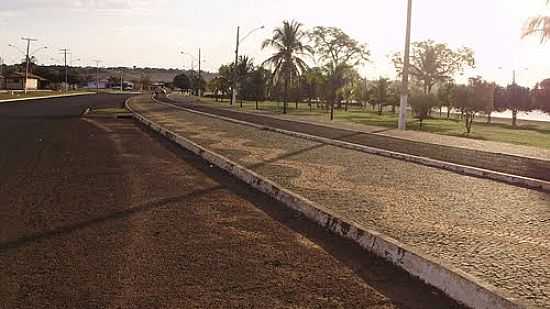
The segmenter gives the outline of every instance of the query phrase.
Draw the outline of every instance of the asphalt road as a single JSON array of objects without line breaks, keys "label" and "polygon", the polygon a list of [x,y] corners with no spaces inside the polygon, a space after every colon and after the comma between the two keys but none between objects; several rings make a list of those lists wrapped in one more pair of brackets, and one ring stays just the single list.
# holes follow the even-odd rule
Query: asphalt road
[{"label": "asphalt road", "polygon": [[34,101],[30,103],[2,104],[0,108],[0,308],[299,308],[460,308],[457,304],[399,270],[376,258],[368,255],[354,245],[329,234],[272,200],[252,190],[190,154],[148,132],[130,119],[80,118],[82,111],[91,104],[100,107],[119,107],[126,97],[103,95]]},{"label": "asphalt road", "polygon": [[365,133],[342,129],[331,128],[317,125],[274,118],[255,114],[238,112],[226,109],[209,107],[201,104],[197,104],[196,99],[192,97],[182,97],[175,100],[159,97],[163,101],[205,112],[254,123],[273,127],[352,143],[403,153],[469,166],[477,167],[520,176],[550,181],[550,162],[533,158],[529,158],[496,153],[486,152],[463,148],[412,141],[377,134]]}]

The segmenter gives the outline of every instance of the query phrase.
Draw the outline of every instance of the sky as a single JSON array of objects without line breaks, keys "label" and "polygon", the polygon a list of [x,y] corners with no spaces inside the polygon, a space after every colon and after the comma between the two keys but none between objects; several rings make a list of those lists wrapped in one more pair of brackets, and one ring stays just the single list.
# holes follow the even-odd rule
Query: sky
[{"label": "sky", "polygon": [[[102,66],[191,68],[192,56],[181,55],[181,51],[198,56],[198,49],[202,48],[203,68],[215,72],[221,64],[232,62],[234,58],[236,27],[240,25],[243,36],[251,30],[263,25],[265,29],[255,32],[241,44],[241,53],[251,56],[258,65],[269,56],[270,50],[261,50],[261,44],[283,20],[298,20],[309,30],[317,25],[338,27],[355,39],[368,45],[372,60],[358,70],[371,79],[381,76],[395,78],[395,72],[389,56],[403,50],[406,12],[406,0],[280,0],[276,1],[258,0],[16,0],[0,0],[0,56],[9,64],[24,58],[18,50],[7,46],[11,43],[24,50],[25,44],[20,37],[36,37],[32,50],[45,46],[49,47],[35,54],[40,64],[61,63],[62,57],[58,49],[69,48],[74,65],[95,65],[93,60],[102,60]],[[451,48],[470,47],[475,51],[477,67],[466,71],[458,80],[477,75],[502,84],[508,84],[512,78],[512,70],[516,69],[518,84],[530,86],[543,79],[550,78],[550,43],[541,45],[538,39],[521,39],[521,31],[528,17],[540,14],[550,15],[550,6],[546,6],[544,0],[413,0],[412,41],[431,39],[447,43]]]}]

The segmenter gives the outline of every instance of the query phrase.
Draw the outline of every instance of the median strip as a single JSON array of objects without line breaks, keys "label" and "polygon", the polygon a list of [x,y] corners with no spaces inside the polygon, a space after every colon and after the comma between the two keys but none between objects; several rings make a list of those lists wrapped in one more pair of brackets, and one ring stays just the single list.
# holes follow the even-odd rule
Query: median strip
[{"label": "median strip", "polygon": [[354,241],[363,248],[387,260],[429,284],[439,289],[452,298],[473,308],[522,308],[527,307],[519,303],[519,300],[508,295],[502,291],[460,270],[450,266],[436,259],[381,233],[368,229],[360,224],[347,220],[342,219],[331,210],[298,194],[291,191],[242,165],[192,141],[137,112],[128,103],[128,109],[133,112],[138,120],[175,143],[194,153],[245,182],[254,188],[278,200],[334,233]]}]

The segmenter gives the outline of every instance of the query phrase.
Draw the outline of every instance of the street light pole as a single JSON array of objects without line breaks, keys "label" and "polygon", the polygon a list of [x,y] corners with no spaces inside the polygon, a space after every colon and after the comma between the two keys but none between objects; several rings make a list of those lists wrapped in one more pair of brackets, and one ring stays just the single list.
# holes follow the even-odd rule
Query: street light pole
[{"label": "street light pole", "polygon": [[30,48],[31,42],[37,41],[37,39],[27,38],[23,38],[21,39],[27,42],[26,53],[26,64],[25,75],[25,79],[23,83],[24,93],[27,94],[27,84],[30,66]]},{"label": "street light pole", "polygon": [[231,100],[230,105],[233,105],[234,102],[236,102],[237,92],[236,88],[237,84],[237,71],[238,59],[240,35],[240,26],[237,26],[236,44],[235,55],[235,60],[233,68],[233,73],[232,92],[232,96]]},{"label": "street light pole", "polygon": [[123,92],[123,71],[121,68],[121,70],[120,74],[121,72],[120,85],[120,91]]},{"label": "street light pole", "polygon": [[410,49],[411,26],[412,8],[412,0],[408,0],[407,13],[407,19],[405,44],[404,61],[402,76],[401,96],[400,101],[400,108],[399,121],[398,126],[400,130],[406,130],[406,116],[408,101],[408,81],[409,77]]},{"label": "street light pole", "polygon": [[95,63],[96,61],[96,94],[99,94],[100,85],[99,87],[100,80],[99,77],[100,66],[101,60],[94,60]]},{"label": "street light pole", "polygon": [[67,54],[69,50],[69,49],[64,48],[66,49],[60,49],[60,51],[64,54],[64,58],[65,74],[65,91],[67,94],[68,90],[68,73],[67,58]]},{"label": "street light pole", "polygon": [[201,50],[199,47],[199,99],[201,96]]}]

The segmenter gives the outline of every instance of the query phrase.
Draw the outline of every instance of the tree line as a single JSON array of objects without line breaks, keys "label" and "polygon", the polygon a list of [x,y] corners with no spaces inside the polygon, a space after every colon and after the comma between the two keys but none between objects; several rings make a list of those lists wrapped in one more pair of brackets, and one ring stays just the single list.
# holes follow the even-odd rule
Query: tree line
[{"label": "tree line", "polygon": [[[245,55],[239,57],[237,63],[223,64],[218,71],[218,76],[207,83],[194,77],[180,76],[182,89],[209,89],[217,100],[229,99],[233,90],[237,92],[238,101],[256,101],[256,109],[261,101],[270,100],[282,102],[282,113],[286,113],[289,102],[307,102],[310,108],[322,108],[330,112],[330,118],[334,119],[334,111],[340,109],[347,110],[350,105],[365,107],[370,106],[380,114],[388,107],[395,113],[400,98],[400,83],[382,77],[376,80],[368,80],[360,75],[357,68],[369,62],[370,54],[367,44],[355,40],[339,28],[318,26],[306,31],[304,25],[295,21],[284,21],[282,25],[274,29],[271,36],[263,42],[261,48],[273,51],[272,56],[260,63],[256,63],[254,59]],[[470,78],[466,84],[455,84],[455,77],[463,73],[466,68],[475,67],[474,51],[466,47],[452,49],[446,44],[427,40],[412,43],[412,54],[410,61],[411,88],[410,93],[410,103],[413,112],[420,124],[437,108],[441,111],[445,107],[449,119],[453,110],[464,120],[466,134],[471,132],[473,120],[481,113],[487,114],[489,123],[493,112],[511,110],[513,115],[512,124],[516,127],[518,113],[539,109],[550,113],[550,82],[537,84],[531,89],[520,86],[514,83],[503,87],[479,77]],[[399,76],[404,65],[401,53],[395,53],[391,59]],[[232,90],[233,80],[236,75],[236,87]]]}]

